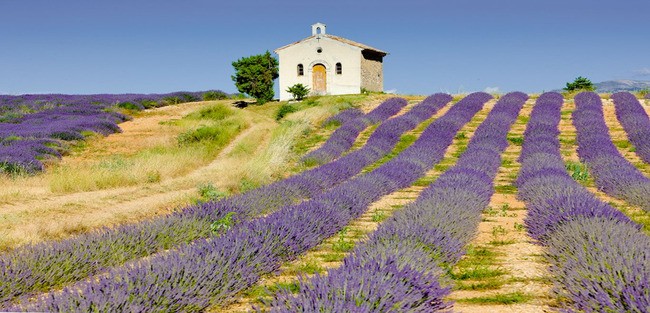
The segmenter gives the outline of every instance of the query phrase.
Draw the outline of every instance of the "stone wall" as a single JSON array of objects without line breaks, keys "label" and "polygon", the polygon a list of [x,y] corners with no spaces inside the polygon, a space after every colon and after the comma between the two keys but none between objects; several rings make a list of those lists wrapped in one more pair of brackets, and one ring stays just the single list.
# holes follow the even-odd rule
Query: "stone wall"
[{"label": "stone wall", "polygon": [[361,57],[361,88],[369,91],[382,92],[383,90],[383,56],[380,54],[373,51],[367,50],[363,50]]}]

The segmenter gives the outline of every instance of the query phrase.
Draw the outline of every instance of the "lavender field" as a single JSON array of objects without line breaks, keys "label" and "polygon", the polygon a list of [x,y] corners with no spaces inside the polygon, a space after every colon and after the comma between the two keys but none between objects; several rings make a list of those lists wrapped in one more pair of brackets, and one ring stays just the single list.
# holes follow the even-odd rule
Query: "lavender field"
[{"label": "lavender field", "polygon": [[[9,95],[0,95],[0,173],[18,174],[39,172],[44,169],[43,160],[60,158],[66,150],[65,141],[84,140],[85,134],[92,133],[104,135],[120,132],[118,124],[129,119],[127,115],[120,113],[118,109],[139,110],[186,102],[202,100],[206,92],[176,92],[167,94],[107,94],[85,95],[43,94],[13,96]],[[225,97],[225,93],[219,92]]]},{"label": "lavender field", "polygon": [[[497,96],[481,92],[464,95],[433,94],[425,98],[387,95],[350,98],[320,97],[276,123],[273,110],[281,104],[241,109],[245,116],[272,121],[252,129],[296,127],[302,116],[314,115],[310,128],[299,128],[291,147],[281,153],[291,155],[270,182],[207,198],[137,221],[88,228],[63,237],[21,244],[0,253],[0,311],[202,312],[650,312],[650,166],[648,162],[650,101],[626,92],[603,96],[589,91],[568,96],[552,92],[537,95],[514,92]],[[179,93],[164,95],[125,95],[0,97],[0,168],[9,180],[11,173],[25,172],[40,175],[45,160],[65,158],[65,142],[83,140],[88,131],[108,136],[120,131],[119,123],[130,118],[117,108],[138,110],[202,98],[200,94]],[[230,154],[239,157],[254,150],[235,138]],[[235,170],[237,163],[220,163],[218,175]],[[0,207],[0,215],[11,210],[8,199]],[[263,147],[263,130],[252,141]]]}]

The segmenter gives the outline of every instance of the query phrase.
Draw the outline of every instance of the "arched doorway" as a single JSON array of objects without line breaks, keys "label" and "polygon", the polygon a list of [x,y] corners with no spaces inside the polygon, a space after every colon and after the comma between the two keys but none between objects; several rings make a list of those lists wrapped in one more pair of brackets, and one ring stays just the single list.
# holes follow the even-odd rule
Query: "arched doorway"
[{"label": "arched doorway", "polygon": [[314,64],[312,71],[312,79],[313,77],[312,90],[313,92],[319,94],[325,94],[327,89],[326,82],[326,67],[322,64]]}]

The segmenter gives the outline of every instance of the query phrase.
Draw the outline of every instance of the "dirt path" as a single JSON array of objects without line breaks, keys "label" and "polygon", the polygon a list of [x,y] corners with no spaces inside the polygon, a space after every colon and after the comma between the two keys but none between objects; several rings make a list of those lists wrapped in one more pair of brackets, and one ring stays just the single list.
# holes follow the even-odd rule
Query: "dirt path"
[{"label": "dirt path", "polygon": [[455,301],[454,310],[461,312],[545,312],[550,310],[550,286],[547,282],[547,265],[542,258],[543,248],[533,242],[525,230],[524,221],[526,214],[525,204],[516,199],[516,190],[513,186],[520,167],[517,159],[521,151],[521,140],[526,126],[521,117],[529,116],[535,100],[529,100],[521,111],[519,121],[514,124],[508,136],[512,140],[502,156],[502,164],[495,180],[495,193],[492,197],[488,209],[484,211],[477,235],[471,243],[466,256],[451,270],[456,284],[449,299]]},{"label": "dirt path", "polygon": [[[47,187],[38,187],[26,186],[31,199],[4,204],[0,208],[0,222],[2,226],[0,248],[10,248],[29,242],[37,242],[45,239],[62,238],[98,227],[138,221],[156,215],[171,212],[174,208],[189,204],[197,194],[197,185],[211,181],[217,188],[229,184],[236,171],[232,170],[236,163],[240,167],[258,151],[246,156],[232,154],[233,150],[244,140],[255,140],[258,144],[256,150],[263,149],[270,139],[270,134],[277,124],[273,121],[253,112],[246,112],[254,123],[247,129],[241,133],[218,154],[212,162],[181,176],[146,185],[57,195],[47,191]],[[135,120],[120,124],[124,132],[102,138],[91,143],[101,148],[89,147],[93,158],[142,149],[155,145],[161,140],[168,140],[169,135],[153,136],[161,122],[180,118],[206,104],[192,103],[190,104],[156,109]],[[77,162],[78,160],[64,158],[64,162]]]}]

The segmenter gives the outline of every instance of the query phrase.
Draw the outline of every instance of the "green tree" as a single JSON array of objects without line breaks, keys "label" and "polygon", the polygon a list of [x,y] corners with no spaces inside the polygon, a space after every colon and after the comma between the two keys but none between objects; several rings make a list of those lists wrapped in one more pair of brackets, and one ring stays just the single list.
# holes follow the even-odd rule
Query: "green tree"
[{"label": "green tree", "polygon": [[273,80],[279,77],[278,61],[267,50],[265,54],[255,55],[248,57],[244,57],[232,63],[235,70],[235,75],[231,76],[239,92],[247,94],[257,99],[258,103],[262,104],[272,100],[274,96],[273,88],[274,84]]},{"label": "green tree", "polygon": [[309,93],[310,89],[306,86],[300,83],[299,83],[292,86],[287,89],[287,92],[291,93],[294,99],[299,101],[301,100]]},{"label": "green tree", "polygon": [[575,91],[591,91],[595,90],[595,87],[592,82],[588,79],[581,76],[579,76],[572,82],[566,83],[566,87],[563,89],[570,92]]}]

